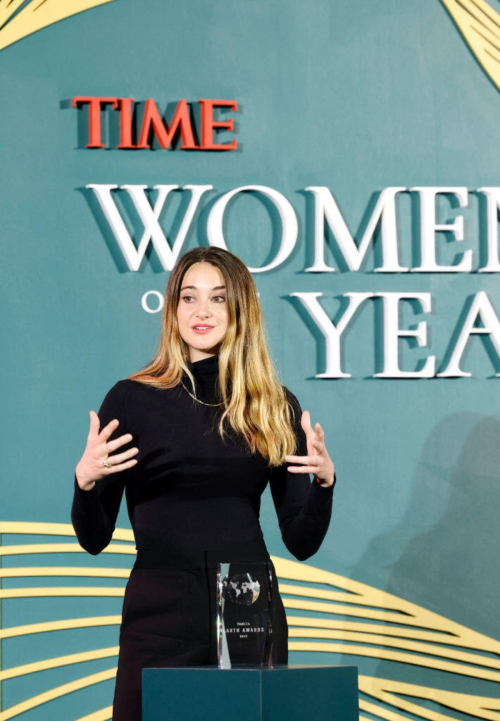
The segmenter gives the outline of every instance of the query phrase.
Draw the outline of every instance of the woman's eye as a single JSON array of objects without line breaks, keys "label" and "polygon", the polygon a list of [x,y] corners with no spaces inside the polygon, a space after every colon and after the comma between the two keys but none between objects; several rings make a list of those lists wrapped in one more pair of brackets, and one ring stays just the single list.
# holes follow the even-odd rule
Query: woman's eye
[{"label": "woman's eye", "polygon": [[[193,296],[182,296],[181,300],[186,301],[188,301],[193,299]],[[215,300],[219,298],[222,299],[222,302],[226,300],[226,297],[222,295],[218,296],[216,296],[211,299],[214,300]]]}]

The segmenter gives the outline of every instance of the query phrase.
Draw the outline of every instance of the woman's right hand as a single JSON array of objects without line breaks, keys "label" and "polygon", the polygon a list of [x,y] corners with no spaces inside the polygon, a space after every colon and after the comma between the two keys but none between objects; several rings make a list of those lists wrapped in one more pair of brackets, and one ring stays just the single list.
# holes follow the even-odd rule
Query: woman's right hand
[{"label": "woman's right hand", "polygon": [[[131,467],[137,463],[137,459],[131,457],[138,453],[138,448],[132,448],[124,452],[110,456],[109,454],[132,440],[133,436],[129,433],[111,441],[107,441],[119,424],[118,419],[112,419],[99,433],[100,423],[98,415],[94,411],[90,411],[90,428],[85,451],[77,465],[75,473],[78,484],[82,490],[91,490],[94,486],[96,481],[111,474],[117,473]],[[109,463],[109,468],[103,465],[104,459]]]}]

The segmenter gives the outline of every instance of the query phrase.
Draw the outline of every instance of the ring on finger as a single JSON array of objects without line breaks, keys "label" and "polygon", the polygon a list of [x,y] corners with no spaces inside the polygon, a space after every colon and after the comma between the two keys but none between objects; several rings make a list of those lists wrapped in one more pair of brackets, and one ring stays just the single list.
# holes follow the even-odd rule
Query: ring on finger
[{"label": "ring on finger", "polygon": [[108,458],[106,458],[102,460],[102,465],[107,468],[110,468],[110,465],[107,459]]}]

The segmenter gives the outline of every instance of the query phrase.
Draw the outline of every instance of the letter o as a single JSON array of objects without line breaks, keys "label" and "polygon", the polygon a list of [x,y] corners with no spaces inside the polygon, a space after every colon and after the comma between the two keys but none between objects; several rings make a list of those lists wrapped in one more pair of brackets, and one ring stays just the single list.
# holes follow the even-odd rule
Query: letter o
[{"label": "letter o", "polygon": [[[164,300],[163,295],[157,291],[152,290],[147,292],[142,296],[141,303],[142,307],[146,312],[151,313],[156,313],[160,312],[163,308]],[[156,296],[159,300],[159,304],[157,309],[151,309],[148,305],[148,296],[151,295]]]},{"label": "letter o", "polygon": [[259,268],[247,268],[251,273],[261,273],[277,267],[287,259],[294,249],[298,233],[298,224],[295,212],[290,202],[282,194],[270,187],[257,185],[250,185],[237,188],[225,194],[217,200],[210,212],[207,224],[207,234],[210,245],[228,250],[223,235],[223,219],[225,210],[229,200],[239,193],[248,191],[261,193],[273,202],[280,216],[282,227],[280,247],[274,260],[266,266]]}]

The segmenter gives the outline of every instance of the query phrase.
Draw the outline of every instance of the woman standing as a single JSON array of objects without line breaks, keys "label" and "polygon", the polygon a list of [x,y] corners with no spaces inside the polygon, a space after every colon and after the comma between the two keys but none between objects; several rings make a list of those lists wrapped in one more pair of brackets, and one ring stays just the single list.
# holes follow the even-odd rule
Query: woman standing
[{"label": "woman standing", "polygon": [[[110,543],[124,490],[138,554],[125,589],[120,636],[120,647],[113,708],[113,721],[138,721],[141,717],[141,668],[217,664],[214,626],[217,562],[270,561],[259,522],[260,498],[269,481],[284,544],[298,560],[306,560],[319,549],[330,523],[335,467],[327,452],[320,423],[313,430],[308,411],[303,412],[296,397],[279,382],[267,349],[262,312],[254,282],[246,266],[232,252],[217,248],[196,248],[182,255],[171,273],[166,289],[161,337],[155,358],[142,370],[115,384],[105,397],[98,414],[90,411],[90,429],[86,449],[76,468],[71,519],[80,544],[89,554],[98,554]],[[288,663],[287,622],[273,567],[273,590],[276,601],[273,622],[274,664]]]}]

